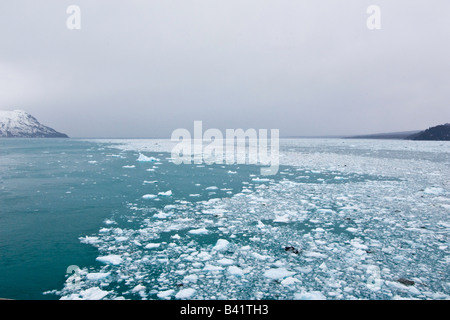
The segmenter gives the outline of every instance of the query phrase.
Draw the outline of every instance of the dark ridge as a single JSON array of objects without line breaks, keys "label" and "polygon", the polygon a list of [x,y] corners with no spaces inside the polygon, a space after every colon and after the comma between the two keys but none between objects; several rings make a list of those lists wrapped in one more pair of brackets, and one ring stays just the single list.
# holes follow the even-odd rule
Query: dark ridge
[{"label": "dark ridge", "polygon": [[425,130],[415,134],[409,135],[411,136],[406,137],[406,139],[411,140],[416,140],[443,141],[450,141],[450,123],[445,123],[447,124],[440,125],[433,127],[431,127]]}]

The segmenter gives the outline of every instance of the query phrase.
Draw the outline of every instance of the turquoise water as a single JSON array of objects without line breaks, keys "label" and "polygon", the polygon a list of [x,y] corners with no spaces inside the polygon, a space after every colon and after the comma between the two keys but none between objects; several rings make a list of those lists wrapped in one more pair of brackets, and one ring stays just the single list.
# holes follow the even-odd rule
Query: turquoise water
[{"label": "turquoise water", "polygon": [[[247,299],[285,299],[308,298],[349,299],[357,298],[382,299],[399,297],[442,298],[449,294],[448,256],[448,229],[449,195],[442,167],[448,164],[448,153],[439,153],[426,146],[422,149],[392,146],[373,148],[349,142],[316,145],[303,141],[282,143],[283,164],[276,176],[260,177],[260,167],[252,165],[177,165],[171,163],[169,149],[154,147],[140,149],[131,142],[64,139],[2,139],[0,147],[0,297],[19,299],[101,298],[110,299],[163,299],[188,297],[198,299],[230,298]],[[378,267],[383,285],[377,291],[367,288],[367,266]],[[79,283],[72,283],[66,268],[74,265],[80,268]],[[402,277],[415,279],[415,287],[404,287],[395,280]],[[117,264],[96,258],[112,256],[122,260]],[[288,245],[300,249],[300,254],[292,254],[283,249]],[[137,162],[141,153],[155,161]],[[218,250],[218,240],[226,240],[226,248]],[[374,162],[369,171],[366,158]],[[146,194],[156,195],[151,199],[143,199]],[[157,194],[171,190],[171,195]],[[146,247],[156,242],[157,248]],[[430,178],[430,166],[434,171]]]}]

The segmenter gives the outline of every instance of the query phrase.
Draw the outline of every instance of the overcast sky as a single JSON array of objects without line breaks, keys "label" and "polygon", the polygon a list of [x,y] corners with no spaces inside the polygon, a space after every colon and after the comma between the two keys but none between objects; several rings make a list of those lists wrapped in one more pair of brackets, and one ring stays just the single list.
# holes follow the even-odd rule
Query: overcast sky
[{"label": "overcast sky", "polygon": [[[450,121],[450,0],[345,0],[120,0],[54,0],[36,1],[15,0],[0,2],[0,110],[22,109],[32,114],[41,122],[73,137],[169,137],[175,128],[193,129],[193,120],[203,120],[204,128],[231,128],[280,129],[280,136],[307,135],[339,135],[402,131],[421,129]],[[81,8],[81,30],[70,30],[66,27],[67,7],[73,3]],[[369,30],[366,25],[367,9],[371,4],[381,7],[381,30]]]}]

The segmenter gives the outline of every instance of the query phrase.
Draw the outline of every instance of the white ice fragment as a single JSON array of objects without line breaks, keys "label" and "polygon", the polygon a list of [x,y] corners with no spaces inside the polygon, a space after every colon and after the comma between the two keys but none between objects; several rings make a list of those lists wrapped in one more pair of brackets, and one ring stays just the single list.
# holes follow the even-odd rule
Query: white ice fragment
[{"label": "white ice fragment", "polygon": [[443,188],[437,187],[430,187],[426,188],[425,189],[423,192],[426,194],[439,195],[444,193],[445,192]]},{"label": "white ice fragment", "polygon": [[229,245],[229,241],[228,241],[225,239],[219,239],[216,244],[213,248],[213,250],[217,251],[221,251],[226,250]]},{"label": "white ice fragment", "polygon": [[239,276],[243,276],[245,273],[246,272],[242,269],[236,266],[230,266],[228,269],[228,273],[232,274],[230,275]]},{"label": "white ice fragment", "polygon": [[169,290],[162,291],[157,294],[158,298],[163,299],[170,299],[170,295],[171,297],[175,291],[176,290],[171,289]]},{"label": "white ice fragment", "polygon": [[188,299],[194,295],[196,290],[191,288],[187,288],[189,289],[183,289],[178,292],[175,296],[175,298],[180,299]]},{"label": "white ice fragment", "polygon": [[87,289],[80,292],[80,295],[82,300],[100,300],[104,298],[105,296],[109,294],[109,292],[107,291],[105,291],[97,287],[93,287],[88,289]]},{"label": "white ice fragment", "polygon": [[194,274],[190,274],[192,275],[188,275],[183,278],[183,281],[184,283],[189,282],[194,282],[194,283],[198,281],[198,276]]},{"label": "white ice fragment", "polygon": [[150,243],[146,245],[145,248],[146,249],[150,249],[159,248],[161,244],[159,243]]},{"label": "white ice fragment", "polygon": [[112,255],[114,254],[110,255],[98,257],[95,259],[98,261],[106,264],[117,265],[121,264],[123,260],[122,259],[119,255]]},{"label": "white ice fragment", "polygon": [[298,282],[301,282],[297,279],[292,277],[288,277],[280,282],[284,286],[289,286],[294,284]]},{"label": "white ice fragment", "polygon": [[295,293],[294,295],[295,299],[300,300],[326,300],[326,298],[321,292],[317,291],[312,291],[310,292]]},{"label": "white ice fragment", "polygon": [[232,260],[227,258],[223,258],[217,261],[218,264],[226,266],[227,265],[231,265],[235,262]]},{"label": "white ice fragment", "polygon": [[203,270],[206,271],[213,271],[211,272],[218,271],[222,271],[223,269],[223,268],[219,266],[215,266],[207,263],[204,268]]},{"label": "white ice fragment", "polygon": [[271,279],[277,280],[285,278],[291,276],[295,274],[295,272],[293,272],[289,271],[284,268],[273,268],[268,270],[267,270],[264,272],[264,276]]},{"label": "white ice fragment", "polygon": [[353,238],[350,242],[352,246],[358,249],[364,250],[368,250],[369,249],[368,246],[365,245],[361,243],[362,240],[355,238],[354,240]]},{"label": "white ice fragment", "polygon": [[99,238],[97,237],[93,237],[87,236],[85,237],[79,238],[81,243],[89,244],[93,245],[91,244],[96,244],[100,242]]},{"label": "white ice fragment", "polygon": [[205,228],[201,228],[197,229],[193,229],[189,231],[189,233],[197,235],[203,234],[207,234],[208,232],[209,231]]},{"label": "white ice fragment", "polygon": [[153,157],[149,157],[144,155],[141,153],[139,153],[139,157],[138,157],[137,161],[142,162],[155,162],[160,160],[158,159]]},{"label": "white ice fragment", "polygon": [[156,195],[152,194],[145,194],[147,195],[143,195],[142,198],[145,199],[153,199],[157,197]]},{"label": "white ice fragment", "polygon": [[138,292],[144,291],[146,288],[145,286],[141,285],[136,285],[131,291],[135,293]]},{"label": "white ice fragment", "polygon": [[99,272],[97,273],[88,273],[86,276],[87,280],[94,281],[102,280],[106,278],[110,275],[110,272],[105,273]]},{"label": "white ice fragment", "polygon": [[311,252],[307,252],[306,251],[305,256],[309,257],[318,258],[326,258],[328,257],[324,254],[318,252],[310,251]]},{"label": "white ice fragment", "polygon": [[285,214],[287,215],[279,216],[278,216],[273,220],[274,222],[285,223],[289,222],[289,215]]}]

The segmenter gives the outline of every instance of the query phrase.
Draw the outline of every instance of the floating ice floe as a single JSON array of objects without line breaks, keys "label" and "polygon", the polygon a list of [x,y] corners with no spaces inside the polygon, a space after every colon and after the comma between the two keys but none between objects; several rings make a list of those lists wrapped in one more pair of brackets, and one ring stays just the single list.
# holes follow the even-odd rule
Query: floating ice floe
[{"label": "floating ice floe", "polygon": [[292,277],[289,277],[285,278],[285,279],[281,281],[281,285],[285,286],[289,286],[294,285],[299,282],[301,282],[297,279]]},{"label": "floating ice floe", "polygon": [[88,273],[86,276],[86,278],[87,280],[96,281],[102,280],[108,277],[111,273],[109,272],[98,272],[94,273]]},{"label": "floating ice floe", "polygon": [[295,274],[295,272],[288,271],[287,269],[283,268],[274,268],[267,270],[264,272],[264,276],[271,279],[276,280],[282,279],[288,277],[289,277]]},{"label": "floating ice floe", "polygon": [[217,251],[221,251],[226,250],[229,245],[229,241],[224,239],[219,239],[216,244],[213,248],[213,250]]},{"label": "floating ice floe", "polygon": [[187,288],[189,289],[183,289],[178,292],[175,296],[175,298],[180,299],[188,299],[192,297],[195,294],[196,290],[191,288]]},{"label": "floating ice floe", "polygon": [[143,195],[142,198],[145,199],[153,199],[157,198],[157,195],[151,194],[145,194],[147,195]]},{"label": "floating ice floe", "polygon": [[170,297],[174,295],[175,290],[171,289],[163,291],[161,291],[157,293],[157,297],[161,299],[170,299]]},{"label": "floating ice floe", "polygon": [[100,300],[107,296],[110,292],[109,291],[105,291],[101,289],[98,287],[91,287],[91,288],[83,290],[82,289],[79,293],[75,293],[71,294],[61,297],[61,300]]},{"label": "floating ice floe", "polygon": [[147,244],[144,248],[146,249],[150,249],[159,248],[161,244],[159,243],[151,243]]},{"label": "floating ice floe", "polygon": [[246,272],[246,271],[236,266],[232,265],[233,266],[229,266],[227,270],[229,274],[236,276],[240,276],[239,277],[243,276]]},{"label": "floating ice floe", "polygon": [[193,229],[189,231],[189,233],[197,235],[203,234],[207,234],[209,231],[205,228],[200,228],[198,229]]},{"label": "floating ice floe", "polygon": [[145,156],[144,154],[140,153],[138,158],[137,161],[142,162],[155,162],[159,161],[159,159],[152,157]]},{"label": "floating ice floe", "polygon": [[284,223],[288,223],[290,220],[289,215],[283,215],[281,216],[276,216],[274,220],[273,221],[273,222]]},{"label": "floating ice floe", "polygon": [[81,243],[89,244],[94,245],[100,242],[100,239],[98,237],[92,236],[84,236],[86,237],[81,237],[79,238]]},{"label": "floating ice floe", "polygon": [[233,265],[234,263],[234,261],[230,259],[226,258],[223,258],[219,260],[218,259],[217,263],[224,266]]},{"label": "floating ice floe", "polygon": [[106,264],[117,265],[121,264],[123,260],[122,259],[119,255],[115,255],[111,254],[113,255],[101,256],[96,258],[97,261],[101,262]]},{"label": "floating ice floe", "polygon": [[310,291],[312,292],[307,292],[295,293],[294,296],[296,300],[326,300],[326,298],[321,292],[317,291]]},{"label": "floating ice floe", "polygon": [[439,195],[444,193],[445,192],[443,188],[437,187],[427,187],[423,192],[426,194]]}]

